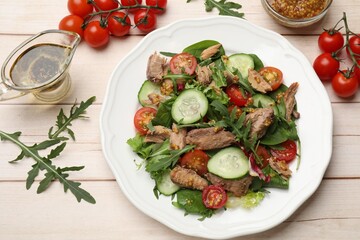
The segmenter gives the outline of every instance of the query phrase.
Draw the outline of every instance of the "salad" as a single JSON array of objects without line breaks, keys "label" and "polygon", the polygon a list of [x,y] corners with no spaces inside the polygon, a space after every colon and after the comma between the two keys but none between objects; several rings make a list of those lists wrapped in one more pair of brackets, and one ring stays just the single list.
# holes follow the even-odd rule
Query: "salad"
[{"label": "salad", "polygon": [[134,124],[137,134],[127,142],[134,152],[143,159],[142,163],[154,182],[154,193],[157,198],[161,195],[170,196],[173,206],[184,210],[186,214],[198,214],[202,220],[220,211],[235,207],[252,208],[260,204],[271,188],[288,189],[292,172],[289,165],[293,160],[298,159],[297,169],[300,162],[299,150],[300,140],[297,133],[296,120],[301,116],[297,111],[295,95],[299,86],[296,82],[287,87],[283,82],[283,72],[274,66],[265,66],[257,55],[250,53],[238,53],[227,55],[222,44],[214,40],[205,40],[188,46],[181,53],[164,52],[154,53],[149,57],[146,73],[146,79],[139,90],[138,99],[141,106],[134,115]]}]

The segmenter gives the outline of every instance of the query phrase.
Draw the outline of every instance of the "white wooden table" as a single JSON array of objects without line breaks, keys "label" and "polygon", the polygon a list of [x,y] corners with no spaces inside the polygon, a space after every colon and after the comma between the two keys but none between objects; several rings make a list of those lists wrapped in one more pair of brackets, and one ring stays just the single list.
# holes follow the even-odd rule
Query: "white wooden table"
[{"label": "white wooden table", "polygon": [[[15,158],[19,152],[18,148],[8,143],[0,142],[0,239],[8,240],[33,239],[98,239],[193,239],[172,230],[145,215],[134,207],[125,197],[119,188],[102,154],[99,129],[99,115],[109,77],[116,65],[144,36],[133,29],[130,36],[120,39],[112,39],[106,49],[96,50],[81,43],[74,57],[70,71],[73,82],[73,87],[69,95],[59,103],[54,105],[43,104],[30,95],[18,99],[0,103],[0,130],[7,132],[23,131],[22,140],[28,144],[37,142],[46,138],[49,127],[53,125],[59,109],[64,108],[67,112],[76,99],[85,100],[92,96],[97,96],[97,101],[88,110],[89,120],[75,122],[73,126],[78,141],[69,143],[61,158],[56,163],[61,166],[78,165],[86,165],[85,169],[71,175],[73,180],[82,181],[82,186],[96,198],[97,204],[78,203],[71,194],[64,194],[62,186],[56,182],[42,194],[36,194],[36,185],[27,191],[25,187],[25,179],[33,161],[29,159],[13,165],[7,162]],[[330,85],[325,84],[332,103],[334,118],[333,145],[333,153],[330,165],[319,188],[314,195],[283,223],[269,231],[237,239],[360,239],[360,92],[353,99],[342,99],[334,95]],[[0,0],[0,64],[12,50],[31,35],[46,29],[57,28],[59,20],[67,14],[66,0],[53,1],[39,0],[28,1],[20,0],[8,1]],[[317,38],[323,26],[331,27],[346,11],[350,27],[354,31],[360,33],[360,0],[335,0],[333,5],[323,21],[314,26],[302,29],[291,29],[283,27],[274,22],[264,11],[259,0],[248,1],[238,0],[243,6],[242,10],[245,14],[245,18],[253,23],[280,33],[305,54],[311,63],[318,54]],[[217,12],[205,13],[204,0],[194,0],[188,4],[185,0],[169,0],[167,13],[159,17],[158,28],[176,20],[217,15]]]}]

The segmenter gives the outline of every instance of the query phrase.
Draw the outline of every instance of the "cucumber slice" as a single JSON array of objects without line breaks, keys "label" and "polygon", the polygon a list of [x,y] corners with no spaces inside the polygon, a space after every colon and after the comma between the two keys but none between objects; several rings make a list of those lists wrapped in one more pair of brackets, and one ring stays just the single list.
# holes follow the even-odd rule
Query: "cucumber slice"
[{"label": "cucumber slice", "polygon": [[257,107],[264,107],[262,108],[272,107],[276,116],[277,112],[278,114],[278,107],[277,109],[276,104],[274,100],[274,99],[269,96],[262,94],[256,94],[252,96],[254,106]]},{"label": "cucumber slice", "polygon": [[243,78],[247,78],[248,76],[248,69],[254,69],[255,66],[253,58],[250,55],[242,53],[237,53],[239,54],[234,54],[230,56],[229,57],[227,62],[226,63],[227,67],[231,70],[234,68],[239,70]]},{"label": "cucumber slice", "polygon": [[138,93],[138,99],[140,104],[145,107],[151,107],[156,108],[158,107],[154,104],[152,104],[149,98],[149,94],[158,94],[163,100],[163,101],[169,97],[166,96],[161,94],[160,87],[160,85],[154,83],[149,80],[146,80],[142,85]]},{"label": "cucumber slice", "polygon": [[229,147],[221,150],[212,157],[209,161],[207,167],[208,167],[208,171],[216,175],[225,179],[232,179],[241,178],[249,172],[249,162],[248,158],[241,149],[234,147]]},{"label": "cucumber slice", "polygon": [[186,124],[190,124],[198,121],[207,114],[208,106],[208,101],[205,95],[201,91],[194,89],[187,89],[182,92],[176,99],[173,104],[171,112],[173,119],[178,123]]},{"label": "cucumber slice", "polygon": [[180,188],[181,187],[174,183],[173,183],[170,177],[170,169],[169,169],[165,171],[164,172],[159,181],[156,182],[156,186],[159,191],[164,195],[168,196],[171,195],[179,190]]}]

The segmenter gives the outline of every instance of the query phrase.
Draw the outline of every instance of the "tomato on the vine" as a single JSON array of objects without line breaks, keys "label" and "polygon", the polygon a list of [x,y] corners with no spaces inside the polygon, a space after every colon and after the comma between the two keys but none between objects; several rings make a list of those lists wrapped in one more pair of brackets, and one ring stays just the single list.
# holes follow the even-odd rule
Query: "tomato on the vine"
[{"label": "tomato on the vine", "polygon": [[324,52],[330,53],[335,52],[343,47],[344,43],[344,39],[342,33],[336,30],[327,30],[320,34],[320,35],[318,39],[318,45],[320,49]]},{"label": "tomato on the vine", "polygon": [[251,96],[250,94],[245,92],[245,90],[242,91],[237,84],[233,84],[229,86],[228,86],[225,91],[228,96],[230,99],[229,101],[235,105],[239,107],[242,107],[246,105],[248,101]]},{"label": "tomato on the vine", "polygon": [[[138,5],[142,4],[142,0],[121,0],[120,2],[122,6],[127,7],[132,7],[138,4]],[[129,8],[128,11],[133,13],[134,12],[135,12],[140,9],[138,8]]]},{"label": "tomato on the vine", "polygon": [[176,74],[180,74],[185,73],[189,75],[192,75],[195,71],[197,65],[197,61],[195,57],[192,54],[184,52],[183,53],[179,53],[173,56],[170,60],[170,69],[172,73]]},{"label": "tomato on the vine", "polygon": [[[360,59],[360,37],[359,37],[355,35],[353,36],[349,39],[349,47],[354,54],[358,54],[359,55],[354,57],[357,59]],[[347,52],[349,55],[349,52],[347,48]]]},{"label": "tomato on the vine", "polygon": [[331,53],[322,53],[314,60],[313,67],[315,71],[319,78],[323,81],[328,81],[332,79],[338,71],[340,66],[340,65],[339,61],[334,58]]},{"label": "tomato on the vine", "polygon": [[76,15],[82,18],[84,18],[88,15],[93,12],[94,9],[92,4],[88,3],[88,0],[68,0],[67,7],[70,13],[74,15]]},{"label": "tomato on the vine", "polygon": [[82,25],[84,21],[83,18],[80,17],[76,15],[67,15],[69,16],[65,16],[60,22],[59,25],[59,29],[62,30],[70,31],[75,32],[79,34],[82,39],[84,35],[84,30],[82,29]]},{"label": "tomato on the vine", "polygon": [[108,28],[111,34],[115,36],[123,36],[129,33],[131,25],[131,21],[129,17],[123,12],[112,12],[108,18]]},{"label": "tomato on the vine", "polygon": [[281,70],[277,68],[269,66],[267,67],[261,68],[259,72],[262,77],[270,84],[272,91],[273,91],[279,88],[281,85],[283,81],[283,74]]},{"label": "tomato on the vine", "polygon": [[[355,74],[359,81],[359,85],[360,83],[360,68],[356,66],[355,67],[354,71],[355,73]],[[359,64],[360,66],[360,58],[358,61],[357,59],[357,64]]]},{"label": "tomato on the vine", "polygon": [[273,157],[280,161],[284,161],[289,162],[296,158],[297,150],[297,146],[295,141],[291,140],[288,140],[280,144],[281,148],[282,149],[276,149],[274,148],[270,149],[270,152]]},{"label": "tomato on the vine", "polygon": [[196,171],[199,175],[203,175],[208,172],[207,165],[208,162],[210,158],[205,152],[201,150],[196,149],[186,153],[180,158],[179,162],[180,166]]},{"label": "tomato on the vine", "polygon": [[356,93],[359,87],[359,83],[357,78],[354,72],[350,72],[350,70],[344,70],[346,71],[341,71],[339,72],[333,77],[332,82],[332,87],[335,92],[338,96],[346,98],[346,97],[350,97]]},{"label": "tomato on the vine", "polygon": [[150,32],[155,29],[157,22],[157,18],[155,14],[146,10],[147,9],[141,9],[137,11],[136,11],[134,15],[134,22],[136,27],[141,31],[146,33]]},{"label": "tomato on the vine", "polygon": [[98,8],[103,11],[106,11],[114,9],[118,7],[118,2],[114,0],[93,0],[95,4],[95,6],[98,6],[94,8],[96,9],[94,10],[98,11]]},{"label": "tomato on the vine", "polygon": [[160,14],[164,13],[167,5],[167,0],[146,0],[146,5],[149,6],[156,6],[162,8],[163,8],[163,10],[161,9],[150,9],[150,11],[156,14]]},{"label": "tomato on the vine", "polygon": [[227,196],[226,192],[223,187],[222,187],[218,185],[210,185],[206,187],[205,187],[202,192],[202,200],[206,208],[213,209],[218,209],[224,206],[227,200]]},{"label": "tomato on the vine", "polygon": [[100,22],[98,21],[91,21],[86,27],[84,31],[84,38],[87,44],[95,48],[103,46],[107,44],[109,40],[110,37],[108,28],[106,27],[101,26]]},{"label": "tomato on the vine", "polygon": [[141,135],[145,135],[148,131],[149,130],[147,126],[156,115],[157,111],[156,109],[149,107],[143,107],[138,110],[137,111],[134,116],[134,125],[136,129]]}]

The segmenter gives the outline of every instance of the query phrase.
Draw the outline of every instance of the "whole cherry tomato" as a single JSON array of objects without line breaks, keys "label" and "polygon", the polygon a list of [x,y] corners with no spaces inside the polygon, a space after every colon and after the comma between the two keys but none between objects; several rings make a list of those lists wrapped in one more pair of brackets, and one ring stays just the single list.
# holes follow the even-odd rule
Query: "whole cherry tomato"
[{"label": "whole cherry tomato", "polygon": [[[114,9],[118,7],[118,2],[115,0],[94,0],[95,5],[96,6],[101,10],[105,11]],[[95,10],[97,11],[99,10],[95,7]]]},{"label": "whole cherry tomato", "polygon": [[314,60],[313,67],[319,78],[323,81],[330,81],[335,75],[338,72],[340,65],[339,61],[335,59],[331,53],[322,53]]},{"label": "whole cherry tomato", "polygon": [[238,84],[233,84],[229,86],[225,89],[226,93],[230,99],[229,101],[235,105],[239,107],[241,107],[245,106],[248,102],[248,101],[251,96],[249,93],[245,92],[245,90],[241,89],[240,88]]},{"label": "whole cherry tomato", "polygon": [[92,4],[89,4],[87,0],[68,0],[67,7],[70,13],[74,15],[76,15],[82,18],[85,18],[88,14],[92,13],[94,9]]},{"label": "whole cherry tomato", "polygon": [[59,25],[59,29],[62,30],[70,31],[75,32],[79,34],[82,39],[84,35],[84,30],[82,29],[82,25],[84,21],[83,18],[80,17],[76,15],[67,15],[69,16],[65,16],[60,22]]},{"label": "whole cherry tomato", "polygon": [[332,82],[332,87],[334,91],[338,96],[343,97],[345,98],[350,97],[356,93],[358,89],[359,85],[359,83],[357,77],[356,77],[354,72],[350,72],[349,70],[344,70],[346,71],[341,71],[339,72],[333,77]]},{"label": "whole cherry tomato", "polygon": [[134,13],[134,22],[136,27],[141,31],[146,33],[150,32],[156,28],[157,20],[155,13],[149,12],[145,9],[141,9]]},{"label": "whole cherry tomato", "polygon": [[320,49],[324,52],[330,53],[335,52],[343,47],[344,43],[344,39],[342,33],[336,30],[327,30],[320,34],[319,38],[318,39],[318,45]]},{"label": "whole cherry tomato", "polygon": [[167,5],[167,0],[146,0],[146,5],[149,6],[156,6],[162,8],[163,8],[163,10],[159,9],[150,9],[150,11],[156,14],[160,14],[164,13]]},{"label": "whole cherry tomato", "polygon": [[107,44],[109,40],[110,37],[108,28],[104,27],[102,27],[99,21],[91,21],[86,27],[84,31],[84,38],[87,44],[95,48],[103,46]]},{"label": "whole cherry tomato", "polygon": [[[138,5],[142,4],[142,0],[122,0],[120,1],[122,6],[128,7],[132,7],[138,4]],[[140,9],[138,8],[129,8],[128,11],[133,13],[137,11],[138,10]]]},{"label": "whole cherry tomato", "polygon": [[114,12],[109,16],[108,21],[108,28],[111,34],[115,36],[123,36],[129,33],[131,25],[131,21],[129,17],[123,12]]},{"label": "whole cherry tomato", "polygon": [[[355,71],[354,69],[355,74],[359,81],[359,85],[360,83],[360,68],[356,66],[355,67]],[[360,65],[360,59],[356,61],[358,62],[357,63]]]},{"label": "whole cherry tomato", "polygon": [[[359,37],[355,35],[353,36],[349,39],[349,46],[351,50],[354,54],[358,54],[358,56],[355,56],[355,58],[360,59],[360,37]],[[347,52],[349,55],[349,52],[347,48]]]}]

